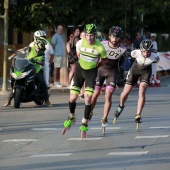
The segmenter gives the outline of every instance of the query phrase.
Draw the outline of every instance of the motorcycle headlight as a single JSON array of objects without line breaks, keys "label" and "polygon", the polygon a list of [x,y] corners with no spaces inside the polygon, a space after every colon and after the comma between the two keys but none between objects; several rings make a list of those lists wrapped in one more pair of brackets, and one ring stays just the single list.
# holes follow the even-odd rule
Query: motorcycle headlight
[{"label": "motorcycle headlight", "polygon": [[21,74],[17,76],[13,71],[11,74],[11,76],[15,79],[21,79],[27,76],[32,70],[29,70],[29,71],[21,73]]}]

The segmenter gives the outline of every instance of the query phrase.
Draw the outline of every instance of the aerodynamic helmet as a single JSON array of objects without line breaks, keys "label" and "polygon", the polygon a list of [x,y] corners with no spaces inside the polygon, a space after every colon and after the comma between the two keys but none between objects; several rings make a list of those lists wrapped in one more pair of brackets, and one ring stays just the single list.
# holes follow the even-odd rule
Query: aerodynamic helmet
[{"label": "aerodynamic helmet", "polygon": [[39,49],[40,50],[45,51],[46,47],[45,49],[45,45],[47,44],[46,38],[45,40],[43,37],[39,37],[41,38],[34,39],[34,43],[35,47]]},{"label": "aerodynamic helmet", "polygon": [[44,37],[45,39],[46,35],[45,31],[41,30],[39,30],[35,32],[34,35],[34,40],[35,38]]},{"label": "aerodynamic helmet", "polygon": [[140,49],[141,51],[146,50],[152,50],[153,46],[152,41],[148,39],[143,40],[140,44]]},{"label": "aerodynamic helmet", "polygon": [[85,25],[85,30],[84,28],[85,33],[91,34],[95,34],[97,31],[97,26],[94,24],[89,24]]},{"label": "aerodynamic helmet", "polygon": [[123,32],[122,28],[121,28],[117,26],[112,26],[109,31],[109,35],[111,35],[115,37],[120,38],[123,36]]}]

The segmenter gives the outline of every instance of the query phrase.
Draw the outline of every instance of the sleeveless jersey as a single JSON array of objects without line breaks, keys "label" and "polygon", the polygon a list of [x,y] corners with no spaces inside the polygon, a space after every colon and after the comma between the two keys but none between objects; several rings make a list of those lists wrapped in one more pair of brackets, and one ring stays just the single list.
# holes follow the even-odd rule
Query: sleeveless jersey
[{"label": "sleeveless jersey", "polygon": [[109,46],[109,42],[107,41],[103,41],[102,44],[104,45],[107,55],[108,61],[105,66],[105,67],[110,68],[118,68],[118,63],[121,57],[125,54],[126,50],[127,49],[123,46],[121,46],[114,48],[113,48]]},{"label": "sleeveless jersey", "polygon": [[87,38],[83,38],[83,39],[78,41],[76,44],[76,50],[80,52],[80,54],[79,63],[82,68],[86,70],[94,68],[98,67],[97,66],[98,61],[99,59],[99,55],[102,59],[106,59],[106,52],[104,47],[100,42],[99,40],[95,40],[95,44],[91,45],[89,45],[86,39]]},{"label": "sleeveless jersey", "polygon": [[151,53],[150,57],[144,58],[141,53],[141,50],[135,50],[131,52],[131,57],[136,59],[136,61],[138,68],[142,69],[146,69],[148,67],[153,63],[157,63],[159,60],[159,56],[156,55],[158,54],[151,52]]}]

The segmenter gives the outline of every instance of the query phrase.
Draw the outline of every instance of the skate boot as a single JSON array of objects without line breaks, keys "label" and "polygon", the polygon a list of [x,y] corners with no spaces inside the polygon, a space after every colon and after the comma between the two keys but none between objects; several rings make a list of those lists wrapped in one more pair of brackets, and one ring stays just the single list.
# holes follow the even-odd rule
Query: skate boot
[{"label": "skate boot", "polygon": [[91,110],[88,121],[90,121],[93,115],[93,112]]},{"label": "skate boot", "polygon": [[124,108],[124,107],[125,106],[121,107],[120,104],[114,113],[114,118],[113,123],[116,124],[117,119],[120,115]]},{"label": "skate boot", "polygon": [[141,115],[135,115],[136,128],[136,131],[138,131],[139,127],[139,123],[142,123]]},{"label": "skate boot", "polygon": [[69,116],[67,120],[64,121],[64,127],[62,131],[62,135],[63,135],[67,132],[66,131],[70,129],[72,125],[74,125],[76,122],[76,117],[75,116],[71,117]]},{"label": "skate boot", "polygon": [[86,138],[86,131],[88,131],[88,124],[82,123],[81,128],[80,126],[81,136],[82,140],[84,138]]},{"label": "skate boot", "polygon": [[107,118],[103,118],[101,119],[102,133],[105,134],[105,130],[108,125],[108,123]]}]

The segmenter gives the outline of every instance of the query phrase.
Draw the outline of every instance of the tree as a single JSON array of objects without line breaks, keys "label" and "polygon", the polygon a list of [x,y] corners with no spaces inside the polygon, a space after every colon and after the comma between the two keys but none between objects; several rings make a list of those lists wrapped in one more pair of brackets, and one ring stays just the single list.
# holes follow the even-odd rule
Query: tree
[{"label": "tree", "polygon": [[[9,21],[10,28],[20,31],[25,32],[31,32],[36,30],[42,28],[54,27],[57,23],[62,23],[66,25],[76,25],[80,24],[84,25],[86,23],[93,22],[98,25],[102,25],[104,29],[108,31],[108,28],[113,25],[118,25],[124,28],[126,33],[130,33],[131,27],[134,27],[133,30],[145,28],[145,26],[149,26],[152,31],[157,32],[169,32],[170,14],[170,1],[168,0],[130,0],[81,0],[45,0],[36,0],[35,4],[35,0],[18,0],[18,4],[16,8],[9,8]],[[142,14],[144,14],[144,22],[142,22],[141,17]],[[0,12],[3,13],[3,9],[1,5]],[[0,5],[3,4],[3,0],[0,0]],[[132,5],[134,10],[132,15]],[[133,26],[132,25],[131,21],[133,21]]]}]

